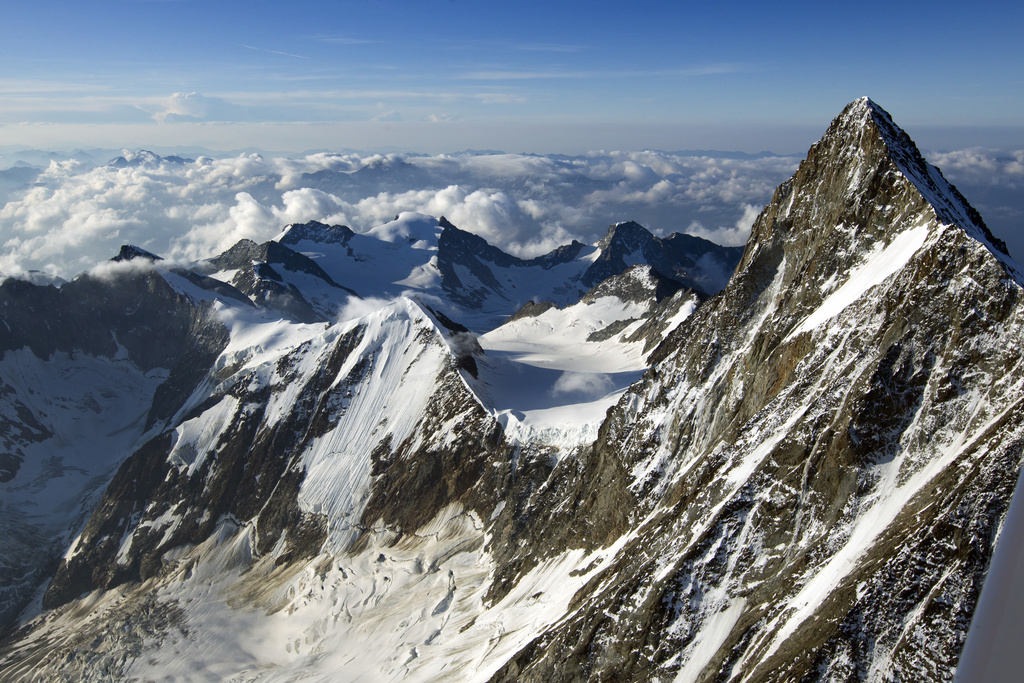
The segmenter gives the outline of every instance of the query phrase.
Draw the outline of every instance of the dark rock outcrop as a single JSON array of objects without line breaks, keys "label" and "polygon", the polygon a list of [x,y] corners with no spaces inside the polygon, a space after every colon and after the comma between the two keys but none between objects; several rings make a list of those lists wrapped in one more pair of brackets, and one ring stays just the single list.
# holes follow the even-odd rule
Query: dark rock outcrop
[{"label": "dark rock outcrop", "polygon": [[[231,284],[258,305],[279,311],[295,321],[308,323],[328,320],[332,311],[325,311],[309,301],[298,286],[285,278],[284,271],[309,276],[321,282],[326,287],[338,290],[339,297],[346,295],[358,296],[354,291],[335,282],[315,261],[279,242],[271,241],[259,244],[244,238],[222,254],[206,261],[204,267],[211,273],[218,271],[235,271]],[[325,231],[316,230],[316,234],[330,239],[345,238],[344,231]],[[311,229],[307,226],[296,233],[296,237],[307,235]]]}]

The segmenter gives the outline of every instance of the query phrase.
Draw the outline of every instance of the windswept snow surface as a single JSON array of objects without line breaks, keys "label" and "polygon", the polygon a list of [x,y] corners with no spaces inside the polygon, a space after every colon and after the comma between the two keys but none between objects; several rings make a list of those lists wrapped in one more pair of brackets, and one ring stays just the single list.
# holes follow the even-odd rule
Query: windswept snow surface
[{"label": "windswept snow surface", "polygon": [[[985,566],[964,557],[985,553],[1000,508],[982,495],[1018,465],[1024,380],[1013,344],[1024,325],[1002,271],[950,224],[921,212],[873,246],[844,222],[810,253],[794,241],[752,257],[723,296],[712,299],[644,381],[648,347],[694,312],[694,299],[654,304],[618,280],[568,305],[491,328],[488,322],[510,305],[509,293],[566,285],[596,250],[549,269],[473,262],[473,241],[457,242],[452,261],[439,263],[440,222],[410,213],[361,236],[336,230],[337,241],[299,243],[336,281],[373,296],[333,323],[301,324],[221,299],[211,304],[229,328],[230,340],[208,377],[176,417],[167,459],[177,473],[200,474],[238,415],[260,414],[257,436],[281,433],[288,471],[305,474],[290,494],[326,533],[289,549],[287,536],[261,536],[262,517],[218,513],[207,532],[156,556],[161,572],[40,614],[7,676],[25,679],[46,668],[136,680],[331,681],[483,681],[527,672],[536,678],[624,676],[649,680],[941,679],[952,674],[973,589]],[[163,374],[146,375],[101,359],[75,366],[58,354],[47,365],[21,351],[3,358],[4,381],[29,398],[33,384],[61,379],[63,389],[28,407],[53,432],[86,431],[86,447],[125,451],[140,440],[138,405],[89,393],[122,380],[146,389],[131,397],[141,406]],[[524,485],[499,501],[448,497],[410,524],[365,514],[379,494],[408,505],[413,487],[375,488],[396,466],[441,490],[420,468],[457,441],[456,455]],[[763,234],[796,225],[813,237],[821,225],[811,220],[830,179],[800,188],[794,222],[774,218]],[[453,329],[432,304],[454,272],[462,288],[445,302],[475,311],[457,321],[489,331],[478,338]],[[183,525],[177,497],[138,525],[166,535]],[[927,282],[928,267],[949,258],[965,276],[948,292]],[[18,490],[34,496],[66,482],[59,462],[54,473]],[[635,508],[587,541],[588,526],[622,504]],[[1004,554],[1020,549],[1018,504],[1003,532]],[[874,163],[853,166],[836,195],[862,187]],[[456,440],[468,414],[478,419],[487,444]],[[460,381],[505,428],[506,442],[491,450],[496,431]],[[113,411],[117,424],[93,425],[89,410]],[[128,559],[140,548],[126,532],[116,559]],[[186,278],[170,278],[177,290],[208,301]],[[19,407],[0,392],[0,418],[19,414]],[[612,404],[616,404],[598,443],[587,450]],[[624,652],[647,663],[615,661]]]},{"label": "windswept snow surface", "polygon": [[[593,439],[607,410],[647,368],[643,341],[629,342],[623,340],[643,324],[648,307],[611,296],[604,296],[592,301],[583,301],[563,309],[551,308],[538,316],[516,319],[480,337],[479,342],[487,355],[479,365],[480,376],[474,387],[505,427],[507,436],[522,442],[532,441],[570,448]],[[605,339],[591,341],[589,337],[615,323],[626,323],[624,330]],[[685,304],[671,322],[669,329],[680,323],[694,308]]]},{"label": "windswept snow surface", "polygon": [[161,603],[177,613],[175,628],[167,630],[161,643],[147,643],[145,655],[134,659],[124,677],[143,680],[241,680],[264,683],[282,683],[290,681],[486,681],[513,655],[537,636],[572,613],[570,603],[576,592],[608,566],[622,544],[594,552],[572,550],[537,565],[505,598],[490,606],[483,599],[492,581],[492,560],[483,552],[482,521],[453,504],[417,533],[392,545],[386,535],[358,555],[325,556],[301,569],[279,570],[266,561],[253,565],[250,530],[225,522],[218,537],[177,558],[181,573],[158,592]]},{"label": "windswept snow surface", "polygon": [[[591,373],[595,372],[618,373],[642,370],[646,367],[642,344],[621,342],[620,338],[628,335],[641,325],[640,319],[647,311],[645,306],[608,296],[589,303],[582,302],[565,309],[550,308],[539,316],[517,319],[480,337],[481,346],[487,351],[499,351],[507,353],[518,362],[536,367],[572,372]],[[588,341],[590,335],[618,321],[633,321],[624,331],[605,341]]]},{"label": "windswept snow surface", "polygon": [[[484,600],[495,578],[482,520],[458,504],[449,505],[425,526],[398,539],[387,529],[367,529],[369,546],[355,553],[342,552],[353,538],[370,486],[369,452],[386,436],[398,444],[413,433],[454,350],[432,316],[414,300],[401,298],[361,318],[336,323],[307,325],[265,318],[257,310],[224,305],[220,312],[232,335],[216,366],[223,383],[197,392],[192,404],[242,381],[273,389],[265,420],[269,423],[286,419],[296,393],[343,339],[359,339],[337,372],[330,391],[344,396],[332,428],[310,442],[300,459],[307,473],[297,499],[303,510],[327,515],[330,532],[324,554],[307,563],[275,565],[273,556],[258,557],[253,549],[256,528],[224,517],[216,534],[197,546],[177,548],[162,559],[171,571],[157,591],[155,606],[141,614],[120,589],[92,595],[93,606],[114,624],[121,609],[137,631],[153,634],[137,645],[143,654],[129,661],[122,675],[143,680],[349,681],[486,681],[516,652],[571,613],[571,598],[614,559],[620,545],[597,551],[572,550],[541,563],[494,605]],[[638,306],[608,298],[513,323],[494,337],[485,356],[478,356],[479,381],[463,373],[468,385],[496,405],[520,435],[551,429],[568,445],[576,444],[603,417],[605,409],[644,369],[643,355],[636,344],[585,341],[590,332],[642,313]],[[212,443],[239,401],[227,395],[197,418],[181,421],[170,459],[179,468],[195,469],[205,454],[188,447],[203,434]],[[41,628],[38,638],[78,638],[71,612]],[[172,528],[177,519],[170,514],[156,523]]]}]

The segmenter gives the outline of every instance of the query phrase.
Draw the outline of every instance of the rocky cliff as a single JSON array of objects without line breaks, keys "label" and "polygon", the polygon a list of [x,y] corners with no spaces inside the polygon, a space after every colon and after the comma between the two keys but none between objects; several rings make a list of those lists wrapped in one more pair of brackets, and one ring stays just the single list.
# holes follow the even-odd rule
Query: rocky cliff
[{"label": "rocky cliff", "polygon": [[[943,181],[877,105],[864,99],[848,106],[756,221],[743,259],[730,285],[680,326],[656,351],[654,368],[615,406],[590,452],[550,475],[551,494],[526,511],[530,522],[509,536],[525,547],[510,554],[529,564],[578,543],[594,549],[619,544],[616,560],[577,595],[572,613],[513,657],[497,678],[531,680],[677,675],[679,680],[944,680],[951,679],[1003,516],[1014,489],[1024,447],[1021,355],[1015,340],[1023,331],[1020,280],[977,216],[957,193],[933,194]],[[542,512],[567,494],[575,503],[554,521]]]}]

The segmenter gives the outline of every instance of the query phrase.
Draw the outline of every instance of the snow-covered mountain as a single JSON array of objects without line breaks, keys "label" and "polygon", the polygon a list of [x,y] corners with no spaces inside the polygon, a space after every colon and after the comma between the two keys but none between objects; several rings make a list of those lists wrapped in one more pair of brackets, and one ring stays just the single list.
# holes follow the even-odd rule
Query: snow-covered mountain
[{"label": "snow-covered mountain", "polygon": [[634,222],[611,225],[605,237],[593,246],[575,241],[534,259],[523,259],[506,254],[474,234],[458,229],[443,217],[437,218],[406,212],[361,236],[342,226],[326,226],[315,222],[289,226],[275,241],[311,258],[334,280],[368,298],[392,298],[408,294],[430,302],[452,318],[480,333],[494,328],[524,304],[549,301],[562,307],[577,302],[590,288],[636,264],[649,264],[663,276],[704,296],[721,290],[739,259],[743,250],[720,246],[697,237],[675,234],[662,240]]},{"label": "snow-covered mountain", "polygon": [[161,679],[214,680],[944,680],[952,677],[1024,456],[1021,273],[978,216],[877,104],[863,98],[847,106],[758,218],[742,256],[685,236],[657,238],[633,223],[619,223],[596,245],[573,243],[537,259],[512,258],[445,220],[406,213],[366,234],[314,223],[294,225],[263,246],[245,241],[206,263],[168,265],[136,251],[56,289],[10,280],[0,285],[0,410],[4,501],[0,553],[6,632],[0,641],[0,680]]},{"label": "snow-covered mountain", "polygon": [[193,160],[180,157],[175,155],[164,157],[147,150],[128,150],[126,149],[117,157],[107,163],[107,167],[116,168],[153,167],[158,166],[162,163],[177,164],[182,164],[191,163]]},{"label": "snow-covered mountain", "polygon": [[[397,346],[416,347],[431,325],[454,330],[455,368],[472,369],[473,399],[505,423],[511,421],[523,430],[547,430],[547,421],[575,405],[570,426],[559,422],[558,434],[593,434],[606,409],[645,368],[643,360],[663,334],[690,311],[700,295],[644,266],[621,266],[625,274],[599,284],[600,306],[593,307],[580,280],[604,248],[575,243],[531,262],[508,256],[444,220],[407,213],[363,236],[343,227],[313,223],[289,226],[278,239],[259,245],[244,239],[219,256],[193,264],[170,264],[144,249],[126,244],[109,263],[58,288],[11,279],[0,285],[2,378],[0,482],[5,488],[6,535],[0,553],[5,579],[0,587],[0,618],[12,619],[61,556],[105,492],[118,485],[117,469],[128,456],[172,439],[217,397],[240,402],[229,410],[226,402],[210,416],[221,429],[248,416],[267,396],[243,397],[235,385],[265,382],[264,392],[299,381],[294,373],[283,378],[240,379],[252,362],[285,364],[315,347],[327,355],[346,324],[360,331],[370,324],[380,337],[357,369]],[[586,319],[589,333],[603,333],[604,342],[593,348],[629,358],[624,366],[592,352],[590,368],[575,364],[570,373],[496,350],[485,360],[472,334],[445,314],[472,321],[500,321],[514,313],[526,296],[515,288],[572,305],[561,314],[566,325]],[[139,566],[124,568],[114,562],[108,580],[89,570],[90,579],[68,577],[71,587],[50,586],[47,604],[96,581],[114,583],[141,576]],[[374,384],[371,393],[409,391],[392,359],[383,375],[359,376],[350,383]],[[377,403],[347,421],[361,425],[382,410],[395,425],[394,407]],[[740,255],[702,240],[692,260],[710,253],[718,258]],[[252,458],[254,434],[243,430],[237,437],[238,458]],[[188,448],[211,448],[219,433],[206,430]],[[378,311],[389,323],[368,324],[375,314],[337,316],[344,310]],[[371,451],[378,445],[343,436],[348,449]],[[299,421],[309,416],[291,392],[284,411],[299,410]],[[527,343],[538,334],[516,330],[501,337]],[[231,508],[220,490],[208,494],[218,510]],[[287,460],[274,457],[271,481],[281,478]],[[220,517],[212,514],[192,533],[204,535]],[[409,420],[422,420],[426,402],[408,408]],[[574,337],[559,347],[565,357],[578,352]],[[365,298],[337,282],[324,268],[342,281],[357,282]],[[420,378],[427,396],[436,389],[433,375]],[[257,421],[249,429],[276,429],[277,417],[265,425]],[[96,542],[85,557],[101,557],[103,544]],[[130,506],[129,519],[140,514],[141,499]],[[303,366],[303,383],[316,366]],[[677,304],[658,304],[672,293]],[[628,322],[629,330],[606,327]],[[370,475],[361,470],[346,480]],[[474,353],[481,358],[479,380]],[[344,514],[359,516],[358,506]],[[533,378],[525,388],[518,379]],[[463,286],[472,279],[478,290]],[[278,454],[279,443],[266,446]]]}]

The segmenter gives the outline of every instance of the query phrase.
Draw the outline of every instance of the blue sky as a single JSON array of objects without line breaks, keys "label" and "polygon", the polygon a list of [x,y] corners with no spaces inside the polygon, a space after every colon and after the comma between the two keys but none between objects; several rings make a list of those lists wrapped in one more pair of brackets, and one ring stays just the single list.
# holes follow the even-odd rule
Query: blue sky
[{"label": "blue sky", "polygon": [[484,148],[531,152],[578,152],[592,149],[701,148],[790,153],[805,151],[845,103],[866,93],[880,103],[927,149],[1024,144],[1024,11],[1019,3],[885,2],[835,3],[521,2],[498,3],[445,0],[438,2],[283,2],[199,0],[115,0],[92,2],[7,2],[0,35],[0,144],[44,147],[201,145],[217,149],[259,148],[294,152],[310,149],[398,149],[434,152]]}]

